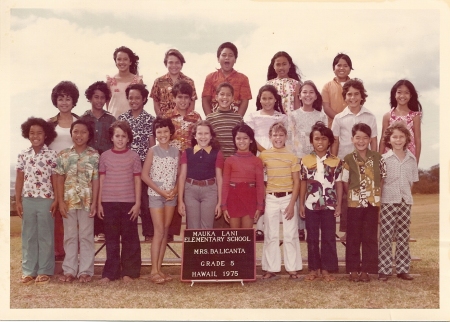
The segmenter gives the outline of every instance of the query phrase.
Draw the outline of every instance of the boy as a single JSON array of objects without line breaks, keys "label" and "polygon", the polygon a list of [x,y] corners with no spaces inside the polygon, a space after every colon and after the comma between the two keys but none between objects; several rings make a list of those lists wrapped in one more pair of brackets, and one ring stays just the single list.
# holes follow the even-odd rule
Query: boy
[{"label": "boy", "polygon": [[[86,97],[91,104],[91,110],[87,110],[80,118],[87,121],[93,125],[94,135],[88,142],[88,146],[89,146],[97,150],[100,156],[105,151],[112,148],[112,142],[108,133],[111,124],[116,121],[114,116],[103,108],[106,102],[110,100],[111,93],[106,83],[102,81],[98,81],[88,87],[85,92]],[[94,232],[95,240],[100,241],[104,241],[105,239],[103,221],[98,216],[94,216]]]},{"label": "boy", "polygon": [[[98,177],[98,168],[99,156],[98,152],[86,144],[94,135],[93,130],[89,123],[83,120],[77,120],[71,124],[70,132],[74,145],[70,148],[62,150],[58,155],[56,171],[57,176],[57,194],[60,213],[63,217],[64,231],[64,247],[66,255],[62,265],[64,273],[59,280],[63,282],[72,282],[77,276],[81,283],[90,282],[94,271],[94,255],[95,251],[94,244],[93,223],[96,212],[97,199],[99,186]],[[78,253],[79,255],[79,267],[78,264]]]},{"label": "boy", "polygon": [[[342,159],[354,150],[354,146],[352,142],[352,134],[351,130],[353,125],[360,122],[367,124],[371,128],[370,149],[377,152],[377,129],[376,118],[368,109],[363,106],[368,96],[361,80],[355,78],[347,81],[343,87],[342,96],[347,106],[344,110],[336,115],[331,128],[335,137],[335,141],[331,147],[331,154],[337,156]],[[347,226],[347,197],[344,190],[341,214],[339,232],[346,232]],[[341,241],[346,241],[346,234],[341,237]]]},{"label": "boy", "polygon": [[[357,123],[352,128],[352,141],[354,145],[354,151],[344,157],[344,168],[342,178],[344,184],[344,188],[348,196],[348,221],[346,255],[346,269],[350,274],[350,281],[355,282],[361,281],[366,282],[370,281],[369,273],[378,273],[378,245],[377,236],[380,200],[383,180],[386,176],[386,164],[382,157],[378,152],[369,150],[368,148],[371,141],[371,129],[367,124],[361,123]],[[362,255],[361,257],[360,246],[362,249]]]},{"label": "boy", "polygon": [[262,152],[259,156],[267,170],[267,180],[264,233],[265,237],[264,242],[262,260],[262,269],[267,272],[262,276],[263,280],[279,279],[279,275],[275,273],[281,271],[281,255],[279,245],[279,227],[280,215],[282,216],[283,224],[284,265],[292,280],[300,281],[297,271],[302,270],[302,260],[300,250],[300,245],[298,239],[298,216],[296,203],[299,193],[300,180],[299,175],[300,166],[297,157],[288,150],[285,146],[287,135],[287,131],[282,123],[278,122],[270,127],[269,134],[273,147]]},{"label": "boy", "polygon": [[350,79],[349,75],[352,69],[352,62],[349,56],[342,53],[338,53],[334,59],[332,65],[333,70],[336,77],[331,81],[325,84],[323,88],[321,93],[323,101],[323,105],[324,111],[328,117],[328,126],[330,129],[334,118],[336,114],[342,112],[346,106],[346,104],[342,96],[342,92],[344,83]]},{"label": "boy", "polygon": [[210,74],[206,77],[202,94],[202,105],[205,115],[208,116],[209,114],[218,110],[218,103],[216,98],[215,100],[215,92],[218,85],[224,82],[230,83],[234,89],[234,95],[232,103],[229,107],[229,109],[243,117],[247,109],[249,100],[252,98],[251,91],[248,78],[244,74],[240,73],[233,69],[235,63],[238,56],[238,51],[235,45],[230,42],[225,42],[218,47],[217,54],[218,61],[221,67],[219,70]]},{"label": "boy", "polygon": [[[155,144],[155,140],[153,136],[152,125],[155,118],[144,110],[144,105],[147,104],[149,92],[144,84],[131,84],[125,91],[130,107],[128,111],[118,116],[118,120],[123,120],[128,122],[131,128],[133,135],[133,140],[130,147],[134,151],[139,155],[142,165],[144,163],[148,149]],[[141,206],[140,213],[142,224],[142,233],[146,241],[151,241],[154,234],[154,229],[149,210],[148,187],[142,180]]]},{"label": "boy", "polygon": [[395,236],[396,242],[395,253],[397,277],[406,280],[413,280],[413,278],[409,273],[411,258],[409,246],[411,213],[411,207],[413,203],[411,189],[413,182],[419,181],[416,157],[407,148],[411,140],[411,134],[404,124],[400,122],[396,122],[386,129],[383,139],[386,146],[391,149],[387,153],[383,154],[383,158],[386,163],[387,175],[382,188],[380,219],[381,224],[380,229],[378,263],[379,280],[383,281],[387,281],[388,277],[392,272],[393,255],[392,250],[392,241]]},{"label": "boy", "polygon": [[[310,142],[313,146],[314,150],[311,154],[305,156],[301,159],[300,208],[300,216],[306,220],[308,252],[308,267],[310,272],[305,279],[307,281],[312,281],[319,277],[321,269],[323,281],[331,282],[336,279],[328,273],[338,271],[338,262],[335,237],[336,217],[339,217],[341,210],[342,186],[341,178],[342,170],[342,161],[338,158],[330,154],[329,148],[335,140],[332,132],[324,123],[319,121],[312,128],[310,134]],[[319,249],[319,236],[321,240],[321,246]]]}]

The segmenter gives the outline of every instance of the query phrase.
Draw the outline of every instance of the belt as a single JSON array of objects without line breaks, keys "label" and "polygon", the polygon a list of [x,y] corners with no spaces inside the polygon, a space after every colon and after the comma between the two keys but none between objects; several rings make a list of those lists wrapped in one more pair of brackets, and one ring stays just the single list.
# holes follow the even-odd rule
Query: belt
[{"label": "belt", "polygon": [[231,182],[229,183],[231,187],[237,187],[239,185],[243,185],[254,188],[255,186],[256,188],[256,183],[254,182],[237,182],[239,183],[233,182]]},{"label": "belt", "polygon": [[277,198],[284,197],[289,195],[292,194],[292,191],[288,192],[269,192],[268,194],[275,196]]},{"label": "belt", "polygon": [[188,179],[187,177],[186,182],[192,184],[192,185],[203,186],[207,186],[212,185],[216,183],[216,178],[213,178],[205,180],[197,180],[189,178]]}]

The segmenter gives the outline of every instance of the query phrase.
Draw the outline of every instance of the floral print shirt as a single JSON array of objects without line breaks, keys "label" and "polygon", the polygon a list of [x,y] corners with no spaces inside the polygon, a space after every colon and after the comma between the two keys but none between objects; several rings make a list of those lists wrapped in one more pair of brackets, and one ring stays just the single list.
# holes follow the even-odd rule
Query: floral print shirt
[{"label": "floral print shirt", "polygon": [[343,165],[341,160],[328,152],[321,159],[313,152],[302,158],[300,164],[301,168],[300,170],[301,180],[307,180],[307,188],[305,200],[305,206],[310,210],[323,210],[327,209],[334,210],[337,205],[337,192],[335,183],[341,180]]},{"label": "floral print shirt", "polygon": [[183,116],[179,112],[175,106],[175,109],[170,111],[166,113],[166,117],[170,118],[175,128],[175,132],[169,145],[175,147],[182,152],[186,149],[191,147],[191,140],[192,136],[191,133],[193,127],[197,121],[201,120],[200,114],[194,111],[192,111]]},{"label": "floral print shirt", "polygon": [[81,209],[89,212],[92,201],[92,181],[98,179],[98,171],[99,155],[97,151],[91,147],[87,147],[84,151],[79,154],[75,151],[74,147],[60,151],[57,157],[57,162],[56,173],[65,176],[64,189],[64,200],[66,203],[69,210],[77,209]]},{"label": "floral print shirt", "polygon": [[131,110],[130,110],[118,116],[118,120],[123,120],[128,122],[131,128],[133,135],[133,140],[131,144],[131,150],[135,151],[140,157],[141,161],[145,161],[145,159],[149,146],[149,137],[153,136],[152,127],[153,122],[155,119],[155,117],[151,115],[144,110],[143,109],[141,113],[138,117],[134,118],[132,114]]},{"label": "floral print shirt", "polygon": [[55,199],[54,190],[51,181],[51,176],[55,174],[56,162],[56,158],[57,154],[55,150],[50,150],[45,144],[38,153],[35,153],[34,148],[30,147],[19,154],[16,169],[20,171],[24,172],[24,182],[22,192],[22,197],[37,198],[48,198]]}]

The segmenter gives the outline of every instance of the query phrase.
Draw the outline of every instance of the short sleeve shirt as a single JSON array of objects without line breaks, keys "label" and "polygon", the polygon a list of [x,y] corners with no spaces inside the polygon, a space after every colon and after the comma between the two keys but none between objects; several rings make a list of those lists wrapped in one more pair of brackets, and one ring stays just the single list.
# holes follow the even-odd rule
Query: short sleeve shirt
[{"label": "short sleeve shirt", "polygon": [[153,136],[152,127],[153,122],[155,119],[155,117],[151,115],[144,110],[141,113],[138,117],[134,118],[130,110],[118,116],[118,120],[123,120],[128,122],[131,128],[133,135],[133,140],[131,144],[131,149],[137,153],[142,161],[144,161],[149,147],[149,137]]},{"label": "short sleeve shirt", "polygon": [[54,191],[51,181],[51,175],[55,173],[56,163],[56,158],[57,154],[55,150],[50,150],[45,144],[38,153],[35,153],[34,148],[30,147],[19,154],[16,169],[20,171],[24,172],[24,182],[22,192],[22,197],[37,198],[55,198]]},{"label": "short sleeve shirt", "polygon": [[69,210],[76,209],[82,209],[89,212],[91,204],[95,200],[92,200],[92,180],[98,180],[98,173],[99,155],[97,151],[90,147],[78,154],[73,147],[61,151],[57,157],[57,162],[56,173],[65,176],[64,189],[64,198]]},{"label": "short sleeve shirt", "polygon": [[[342,95],[343,89],[342,83],[338,81],[337,77],[334,77],[334,79],[324,85],[321,95],[324,103],[330,103],[331,109],[338,113],[342,112],[347,105]],[[333,120],[329,117],[329,126],[330,128]],[[349,77],[346,79],[348,80],[351,78]]]},{"label": "short sleeve shirt", "polygon": [[170,146],[175,146],[178,150],[183,151],[187,148],[191,147],[192,129],[197,121],[201,120],[200,114],[194,111],[192,111],[183,116],[179,112],[175,106],[174,110],[169,111],[166,113],[166,117],[170,118],[175,128],[175,132],[170,142]]}]

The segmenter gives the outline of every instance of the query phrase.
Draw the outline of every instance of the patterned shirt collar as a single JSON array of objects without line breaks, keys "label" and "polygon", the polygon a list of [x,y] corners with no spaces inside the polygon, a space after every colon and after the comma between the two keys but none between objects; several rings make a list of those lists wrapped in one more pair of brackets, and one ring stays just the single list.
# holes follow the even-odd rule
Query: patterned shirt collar
[{"label": "patterned shirt collar", "polygon": [[212,146],[208,146],[204,148],[201,148],[198,144],[194,146],[193,151],[194,154],[198,152],[203,149],[204,150],[205,150],[209,155],[212,149]]},{"label": "patterned shirt collar", "polygon": [[35,153],[33,147],[31,146],[24,150],[25,153],[32,153],[33,155],[35,154],[44,153],[46,151],[50,150],[46,144],[44,144],[40,151],[37,153]]}]

